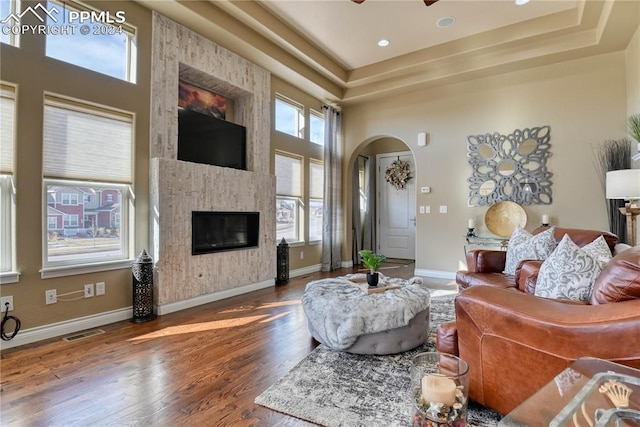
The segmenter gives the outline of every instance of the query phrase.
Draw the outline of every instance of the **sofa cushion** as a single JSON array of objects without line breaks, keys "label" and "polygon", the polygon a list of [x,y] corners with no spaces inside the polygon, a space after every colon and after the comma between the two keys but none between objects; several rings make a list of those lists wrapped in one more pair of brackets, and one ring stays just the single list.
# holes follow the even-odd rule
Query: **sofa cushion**
[{"label": "sofa cushion", "polygon": [[534,294],[541,297],[563,299],[586,302],[590,300],[594,284],[605,264],[605,256],[610,258],[609,248],[602,236],[591,243],[582,248],[575,244],[568,235],[565,235],[555,250],[543,263],[538,274]]},{"label": "sofa cushion", "polygon": [[556,242],[553,236],[555,226],[534,236],[530,233],[518,225],[510,238],[507,252],[504,273],[510,275],[515,275],[519,263],[524,260],[544,260],[552,253],[556,246]]},{"label": "sofa cushion", "polygon": [[462,290],[473,286],[484,285],[505,288],[516,288],[515,276],[496,272],[490,273],[477,273],[464,270],[461,270],[456,273],[456,282]]},{"label": "sofa cushion", "polygon": [[[600,230],[581,229],[573,228],[555,227],[554,236],[556,242],[560,242],[566,233],[568,234],[577,246],[582,247],[595,240],[598,236],[603,236],[612,253],[618,241],[618,236],[609,232]],[[540,226],[533,230],[531,234],[536,235],[549,229],[549,227]]]},{"label": "sofa cushion", "polygon": [[640,299],[640,246],[634,246],[616,255],[605,267],[596,280],[590,302],[594,305],[599,304],[604,304],[635,299]]}]

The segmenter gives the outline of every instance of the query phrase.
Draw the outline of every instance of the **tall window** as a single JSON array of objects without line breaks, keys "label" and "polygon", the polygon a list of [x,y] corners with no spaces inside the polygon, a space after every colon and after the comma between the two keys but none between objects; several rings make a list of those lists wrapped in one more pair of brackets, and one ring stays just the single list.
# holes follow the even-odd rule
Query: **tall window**
[{"label": "tall window", "polygon": [[[136,29],[125,22],[126,18],[123,11],[107,12],[97,10],[71,0],[62,1],[50,0],[47,4],[48,15],[47,20],[47,26],[63,28],[67,25],[80,23],[71,18],[69,13],[84,12],[93,13],[93,16],[101,19],[92,19],[84,22],[73,32],[56,33],[52,32],[46,34],[46,56],[53,58],[126,81],[136,83]],[[107,21],[111,20],[112,24],[106,25]]]},{"label": "tall window", "polygon": [[323,199],[324,177],[324,164],[320,161],[311,159],[310,163],[309,208],[309,241],[321,241],[323,237]]},{"label": "tall window", "polygon": [[301,218],[303,218],[301,201],[302,195],[302,158],[287,154],[281,153],[275,155],[275,171],[277,179],[276,192],[276,214],[277,230],[276,237],[279,242],[284,237],[289,243],[302,240],[302,233]]},{"label": "tall window", "polygon": [[[46,95],[44,109],[43,172],[44,176],[43,197],[46,205],[43,222],[46,226],[43,238],[44,268],[63,267],[129,260],[131,254],[130,223],[133,213],[131,190],[132,176],[133,118],[131,114],[117,111],[51,95]],[[104,190],[113,195],[113,202],[105,204],[94,202]]]},{"label": "tall window", "polygon": [[275,130],[300,138],[304,138],[304,107],[277,94],[275,102]]},{"label": "tall window", "polygon": [[313,110],[311,110],[310,115],[310,141],[316,144],[324,145],[324,116],[323,114]]},{"label": "tall window", "polygon": [[0,20],[6,20],[6,22],[2,24],[2,31],[0,31],[0,42],[17,47],[19,46],[19,28],[20,22],[12,17],[17,17],[20,10],[20,4],[18,0],[0,0]]},{"label": "tall window", "polygon": [[14,87],[6,84],[0,84],[0,273],[1,283],[9,283],[17,281],[17,274],[11,274],[15,269],[14,249],[15,235],[15,194],[13,181],[14,165],[15,123],[15,100],[16,92]]}]

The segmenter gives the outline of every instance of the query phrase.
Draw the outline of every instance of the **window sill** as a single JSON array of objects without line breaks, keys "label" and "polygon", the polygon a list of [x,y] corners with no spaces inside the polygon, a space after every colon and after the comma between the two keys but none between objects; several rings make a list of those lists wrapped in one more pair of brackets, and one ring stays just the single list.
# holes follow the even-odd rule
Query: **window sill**
[{"label": "window sill", "polygon": [[9,271],[8,272],[4,272],[0,273],[0,284],[18,283],[20,274],[19,272]]},{"label": "window sill", "polygon": [[40,270],[42,279],[68,276],[73,275],[78,275],[104,271],[123,269],[131,267],[133,259],[126,259],[128,260],[123,260],[85,264],[81,264],[68,266],[52,267],[47,267]]},{"label": "window sill", "polygon": [[315,246],[320,245],[324,242],[321,240],[313,240],[308,243],[309,246]]},{"label": "window sill", "polygon": [[[307,243],[304,241],[296,241],[294,242],[288,242],[286,243],[290,246],[288,247],[300,247],[305,245]],[[276,244],[276,248],[277,247],[281,240]]]}]

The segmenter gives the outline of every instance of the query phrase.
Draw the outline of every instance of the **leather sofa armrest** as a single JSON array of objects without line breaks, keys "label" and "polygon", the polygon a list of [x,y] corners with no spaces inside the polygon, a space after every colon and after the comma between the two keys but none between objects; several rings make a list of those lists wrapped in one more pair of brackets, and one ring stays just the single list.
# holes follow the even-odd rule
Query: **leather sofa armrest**
[{"label": "leather sofa armrest", "polygon": [[496,250],[487,250],[479,249],[477,250],[473,250],[467,253],[466,257],[467,263],[467,271],[474,273],[502,273],[504,269],[506,261],[506,251]]},{"label": "leather sofa armrest", "polygon": [[470,287],[459,295],[455,301],[459,351],[460,357],[469,363],[471,398],[505,415],[543,386],[579,357],[588,356],[610,360],[636,367],[640,366],[640,336],[637,329],[640,324],[640,299],[595,306],[589,305],[567,304],[557,300],[541,298],[519,292],[487,286]]},{"label": "leather sofa armrest", "polygon": [[542,260],[525,260],[520,262],[516,269],[515,278],[517,287],[520,291],[533,294],[535,290],[535,285],[538,273],[543,262]]},{"label": "leather sofa armrest", "polygon": [[448,354],[458,356],[458,338],[456,324],[455,320],[439,324],[436,330],[436,348],[439,352]]}]

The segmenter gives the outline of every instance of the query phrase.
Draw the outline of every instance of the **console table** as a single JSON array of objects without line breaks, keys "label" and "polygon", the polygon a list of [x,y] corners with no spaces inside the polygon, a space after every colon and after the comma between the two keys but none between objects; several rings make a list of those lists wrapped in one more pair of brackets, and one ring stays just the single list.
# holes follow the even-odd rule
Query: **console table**
[{"label": "console table", "polygon": [[465,235],[466,243],[464,246],[465,257],[468,251],[474,248],[479,247],[491,247],[506,251],[508,246],[509,238],[502,237],[486,236],[469,236]]}]

